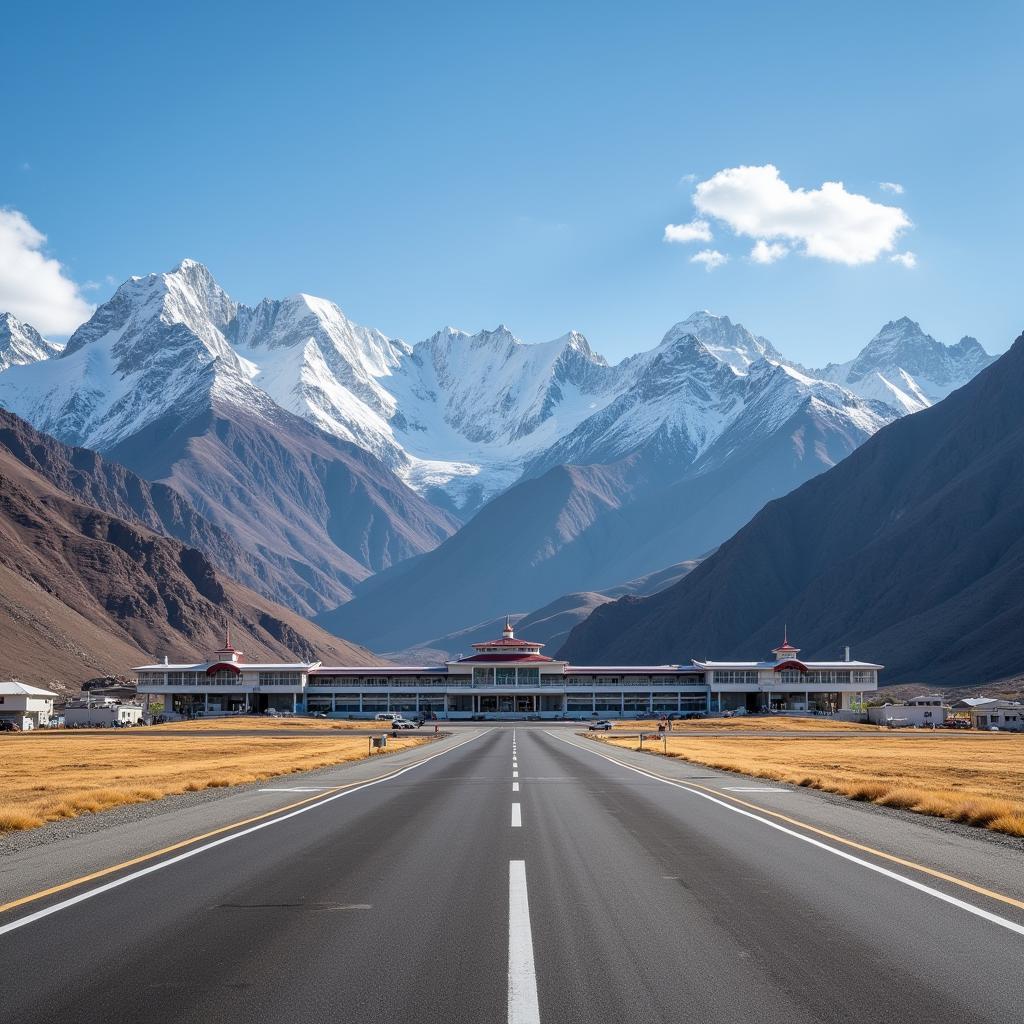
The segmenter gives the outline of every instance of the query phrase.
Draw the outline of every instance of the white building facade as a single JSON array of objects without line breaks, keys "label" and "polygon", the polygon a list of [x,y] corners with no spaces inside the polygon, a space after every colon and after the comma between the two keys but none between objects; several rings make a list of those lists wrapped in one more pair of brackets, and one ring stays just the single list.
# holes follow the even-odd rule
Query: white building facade
[{"label": "white building facade", "polygon": [[26,730],[48,726],[53,713],[55,693],[14,680],[0,682],[0,720],[13,721],[19,730]]},{"label": "white building facade", "polygon": [[136,726],[142,721],[144,709],[140,704],[123,702],[111,697],[87,697],[87,698],[70,701],[65,705],[64,716],[65,727],[90,726],[117,727]]},{"label": "white building facade", "polygon": [[1012,701],[999,699],[982,700],[970,709],[971,724],[976,729],[987,730],[995,728],[1003,731],[1024,732],[1024,704]]},{"label": "white building facade", "polygon": [[455,719],[486,718],[630,718],[746,711],[784,710],[833,712],[847,709],[878,685],[879,664],[849,660],[822,662],[799,661],[799,650],[785,641],[763,662],[694,661],[688,664],[648,666],[578,666],[542,655],[542,644],[516,638],[508,622],[501,638],[473,645],[474,655],[436,666],[331,667],[316,662],[285,664],[248,663],[228,643],[208,662],[192,664],[155,664],[136,667],[139,694],[152,701],[163,699],[166,713],[190,717],[201,714],[260,712],[270,710],[364,718],[387,712]]}]

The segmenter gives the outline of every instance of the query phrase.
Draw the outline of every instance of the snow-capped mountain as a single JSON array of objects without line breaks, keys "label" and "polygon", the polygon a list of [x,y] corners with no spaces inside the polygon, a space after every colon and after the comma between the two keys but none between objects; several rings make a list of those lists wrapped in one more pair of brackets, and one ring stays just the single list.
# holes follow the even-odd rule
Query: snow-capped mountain
[{"label": "snow-capped mountain", "polygon": [[[859,443],[898,415],[890,405],[861,397],[836,384],[812,378],[784,362],[774,347],[724,318],[703,311],[672,327],[655,350],[632,357],[620,365],[619,395],[613,401],[527,465],[526,472],[535,476],[554,465],[606,463],[630,456],[639,456],[661,475],[685,472],[698,465],[713,466],[723,450],[727,453],[747,440],[768,435],[807,401],[830,410],[834,419],[846,422],[851,436]],[[697,338],[698,330],[709,342]]]},{"label": "snow-capped mountain", "polygon": [[[883,425],[962,384],[990,359],[973,339],[942,347],[907,319],[888,324],[854,361],[809,372],[786,360],[774,345],[725,317],[702,310],[672,327],[657,346],[610,366],[577,331],[541,344],[523,344],[505,326],[472,334],[449,327],[414,345],[352,322],[329,300],[302,294],[249,306],[236,304],[200,263],[186,259],[170,272],[129,279],[58,351],[4,317],[20,362],[0,372],[0,404],[66,443],[95,448],[152,480],[166,482],[260,561],[264,592],[308,615],[359,597],[345,623],[363,629],[390,600],[436,604],[432,636],[460,627],[518,585],[523,601],[608,585],[708,551],[765,504],[842,459]],[[458,587],[459,606],[436,595],[436,580],[495,559],[494,574]],[[376,604],[365,605],[361,580],[420,554],[416,568],[402,567],[399,589],[375,581]],[[467,520],[486,503],[486,513],[459,531],[451,510]]]},{"label": "snow-capped mountain", "polygon": [[967,382],[994,360],[974,337],[964,337],[955,345],[944,345],[923,331],[918,323],[905,317],[887,323],[854,359],[842,364],[830,364],[816,374],[824,379],[836,382],[862,396],[885,402],[903,413],[916,412],[933,404]]},{"label": "snow-capped mountain", "polygon": [[725,317],[701,310],[672,327],[656,347],[610,366],[577,331],[541,344],[523,344],[505,326],[472,334],[448,327],[414,346],[353,322],[331,301],[303,294],[247,306],[234,303],[203,265],[186,259],[171,272],[130,279],[72,337],[63,352],[0,376],[0,402],[65,442],[109,450],[165,415],[183,416],[211,393],[254,414],[282,407],[333,436],[370,452],[416,492],[464,517],[522,477],[561,463],[605,463],[637,453],[650,462],[684,468],[701,459],[761,392],[783,384],[832,408],[865,435],[896,416],[923,407],[968,379],[990,359],[975,341],[947,349],[906,319],[887,325],[855,360],[816,371],[766,376],[764,368],[790,365],[772,343]]},{"label": "snow-capped mountain", "polygon": [[63,442],[107,451],[169,412],[183,419],[214,390],[233,397],[236,402],[258,406],[264,398],[248,385],[248,376],[223,333],[233,318],[235,306],[202,264],[186,259],[171,272],[131,278],[73,334],[62,352],[54,358],[9,370],[0,379],[0,403]]},{"label": "snow-capped mountain", "polygon": [[573,332],[546,344],[525,345],[504,327],[472,334],[448,327],[413,347],[350,322],[335,304],[302,294],[280,302],[266,300],[253,309],[240,307],[229,333],[252,381],[280,404],[336,436],[349,440],[374,453],[415,489],[466,513],[516,480],[527,458],[551,444],[612,396],[604,397],[613,374],[603,359],[593,354],[583,335]]},{"label": "snow-capped mountain", "polygon": [[61,348],[43,338],[31,325],[21,322],[12,313],[0,313],[0,372],[16,365],[25,365],[48,359],[58,354]]},{"label": "snow-capped mountain", "polygon": [[741,324],[734,324],[728,316],[717,315],[703,309],[694,313],[685,320],[675,325],[666,337],[665,341],[674,334],[690,334],[697,338],[717,359],[728,364],[738,371],[743,372],[753,363],[762,358],[783,362],[783,357],[766,338],[755,336]]},{"label": "snow-capped mountain", "polygon": [[[255,383],[258,368],[237,353],[227,337],[250,325],[203,265],[186,259],[171,272],[130,279],[73,334],[63,352],[45,361],[7,368],[0,376],[0,404],[64,443],[96,449],[149,479],[169,484],[267,566],[261,582],[265,593],[307,614],[348,599],[355,582],[431,547],[455,530],[455,520],[414,492],[367,449],[317,427],[312,416],[297,417]],[[284,325],[265,308],[266,323]]]}]

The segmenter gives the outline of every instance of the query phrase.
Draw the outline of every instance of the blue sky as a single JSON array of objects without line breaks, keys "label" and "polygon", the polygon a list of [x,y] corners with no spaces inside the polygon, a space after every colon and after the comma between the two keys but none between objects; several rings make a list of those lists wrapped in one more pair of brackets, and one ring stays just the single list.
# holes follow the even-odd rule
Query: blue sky
[{"label": "blue sky", "polygon": [[[128,275],[168,269],[185,255],[204,261],[233,296],[245,302],[302,290],[332,298],[354,319],[415,342],[448,322],[472,331],[504,322],[523,339],[538,342],[578,328],[610,359],[654,345],[671,324],[701,307],[729,314],[808,365],[848,358],[886,321],[907,313],[943,342],[973,333],[992,351],[1002,351],[1024,327],[1018,253],[1023,222],[1020,42],[1024,11],[1020,4],[687,4],[608,4],[304,4],[287,9],[210,3],[67,5],[61,16],[38,4],[6,11],[0,205],[46,236],[45,251],[94,304]],[[731,168],[770,166],[791,189],[818,190],[824,182],[843,182],[847,194],[901,211],[909,223],[870,258],[852,264],[818,256],[801,234],[762,236],[788,254],[767,265],[749,256],[760,235],[735,233],[739,215],[701,216],[693,205],[694,187]],[[665,242],[665,227],[706,219],[711,242]],[[714,270],[691,259],[707,249],[729,258]],[[12,306],[13,283],[0,264],[0,299]],[[913,269],[889,258],[908,251],[917,259]],[[899,183],[902,195],[880,189],[879,182]]]}]

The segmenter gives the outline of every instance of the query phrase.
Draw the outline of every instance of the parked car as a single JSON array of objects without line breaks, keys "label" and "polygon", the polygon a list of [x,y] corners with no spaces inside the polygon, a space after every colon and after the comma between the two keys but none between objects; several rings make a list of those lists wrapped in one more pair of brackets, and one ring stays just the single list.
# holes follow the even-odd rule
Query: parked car
[{"label": "parked car", "polygon": [[402,717],[400,713],[379,713],[375,715],[375,721],[387,722],[391,722]]},{"label": "parked car", "polygon": [[612,723],[607,720],[602,720],[589,724],[588,731],[607,731],[612,729]]},{"label": "parked car", "polygon": [[401,717],[395,717],[392,721],[391,725],[394,730],[401,730],[406,729],[411,730],[417,728],[416,723]]},{"label": "parked car", "polygon": [[0,732],[8,731],[11,732],[21,731],[20,727],[15,721],[8,719],[0,720]]}]

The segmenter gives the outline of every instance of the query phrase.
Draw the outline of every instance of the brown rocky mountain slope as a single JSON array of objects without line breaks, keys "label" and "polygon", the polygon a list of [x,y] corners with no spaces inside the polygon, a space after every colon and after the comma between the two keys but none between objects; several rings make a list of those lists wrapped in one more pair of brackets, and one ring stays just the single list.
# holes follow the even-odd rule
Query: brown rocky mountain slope
[{"label": "brown rocky mountain slope", "polygon": [[0,676],[16,676],[30,683],[69,687],[95,675],[120,673],[138,662],[168,655],[173,660],[199,658],[220,645],[229,626],[234,643],[253,658],[320,659],[341,664],[378,664],[370,652],[328,634],[296,614],[221,574],[201,551],[82,501],[83,481],[66,491],[25,462],[32,447],[8,447],[19,421],[5,413],[5,432],[0,442]]},{"label": "brown rocky mountain slope", "polygon": [[887,426],[832,469],[772,503],[679,583],[647,599],[625,599],[599,607],[573,631],[558,655],[579,662],[616,664],[677,662],[696,657],[758,657],[778,641],[784,622],[809,658],[840,655],[844,644],[852,644],[855,655],[884,663],[883,681],[963,686],[1018,676],[1024,663],[1024,540],[1024,340],[1021,336],[1002,357],[938,404]]}]

